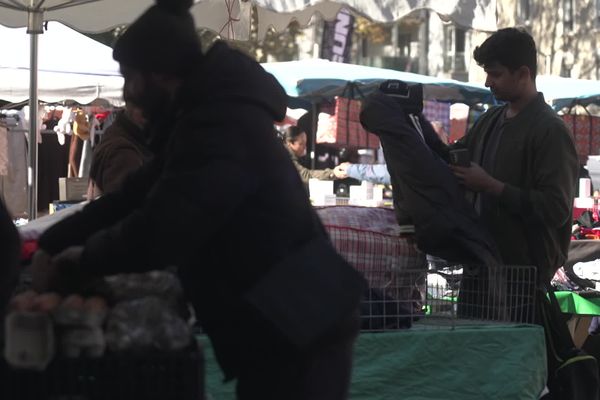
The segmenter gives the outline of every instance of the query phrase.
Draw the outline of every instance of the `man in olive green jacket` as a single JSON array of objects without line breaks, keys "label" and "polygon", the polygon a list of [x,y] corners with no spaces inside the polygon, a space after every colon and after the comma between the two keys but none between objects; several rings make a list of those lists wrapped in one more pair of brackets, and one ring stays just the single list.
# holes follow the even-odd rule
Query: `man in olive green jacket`
[{"label": "man in olive green jacket", "polygon": [[474,58],[487,74],[486,84],[498,100],[505,101],[505,105],[493,108],[480,117],[476,124],[461,141],[469,150],[472,162],[470,167],[452,166],[454,173],[472,193],[473,204],[497,243],[504,265],[535,265],[538,269],[538,281],[550,282],[555,272],[566,260],[572,224],[572,210],[575,184],[579,167],[578,160],[571,133],[552,108],[545,103],[543,94],[537,92],[535,81],[537,71],[535,43],[529,34],[516,28],[506,28],[495,33],[474,51]]}]

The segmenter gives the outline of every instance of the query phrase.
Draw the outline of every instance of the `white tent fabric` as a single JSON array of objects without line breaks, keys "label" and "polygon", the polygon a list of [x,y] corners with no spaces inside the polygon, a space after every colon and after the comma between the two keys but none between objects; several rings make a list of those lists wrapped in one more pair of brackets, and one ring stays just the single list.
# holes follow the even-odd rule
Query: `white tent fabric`
[{"label": "white tent fabric", "polygon": [[574,104],[579,104],[586,105],[592,103],[600,105],[600,81],[570,78],[545,75],[541,75],[536,78],[537,90],[543,92],[546,100],[551,101],[556,108],[568,107]]},{"label": "white tent fabric", "polygon": [[[122,97],[123,80],[119,71],[119,64],[112,59],[112,49],[57,22],[49,22],[47,31],[39,36],[38,93],[39,100],[45,102],[57,102],[65,100],[73,100],[82,104],[87,104],[97,99],[105,100],[110,104],[118,106],[123,104]],[[26,101],[29,97],[29,72],[30,42],[24,28],[13,29],[0,26],[0,38],[3,44],[2,53],[10,56],[0,58],[0,100],[11,102]]]},{"label": "white tent fabric", "polygon": [[259,38],[263,38],[269,26],[273,26],[278,31],[283,30],[292,19],[296,19],[302,25],[306,25],[313,14],[319,13],[327,20],[333,19],[341,7],[347,8],[373,21],[382,22],[392,22],[398,20],[419,9],[427,9],[437,13],[443,20],[451,20],[461,26],[483,31],[493,31],[497,30],[496,17],[496,0],[490,0],[383,0],[252,0],[258,6]]},{"label": "white tent fabric", "polygon": [[[211,29],[230,39],[246,40],[249,36],[250,18],[252,5],[258,6],[259,38],[263,38],[270,25],[279,30],[284,29],[293,18],[297,20],[305,26],[316,12],[326,19],[333,19],[342,6],[350,9],[356,13],[377,22],[393,22],[418,9],[427,9],[437,13],[445,20],[451,20],[462,26],[485,31],[493,31],[497,29],[496,20],[496,0],[295,0],[196,0],[192,10],[197,26]],[[79,31],[90,32],[98,32],[129,23],[148,7],[153,4],[153,0],[46,0],[43,4],[46,20],[60,21]],[[0,0],[0,6],[8,7],[0,12],[0,24],[13,27],[27,26],[27,14],[23,12],[31,2],[38,4],[42,0]]]}]

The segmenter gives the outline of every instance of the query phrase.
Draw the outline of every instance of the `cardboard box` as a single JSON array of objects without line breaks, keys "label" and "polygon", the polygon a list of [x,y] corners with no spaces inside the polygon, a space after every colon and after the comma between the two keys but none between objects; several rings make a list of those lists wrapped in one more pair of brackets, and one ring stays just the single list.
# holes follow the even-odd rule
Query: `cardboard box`
[{"label": "cardboard box", "polygon": [[59,178],[59,201],[83,201],[87,199],[88,178],[70,177],[68,178]]},{"label": "cardboard box", "polygon": [[588,330],[591,322],[592,316],[574,315],[567,323],[570,332],[573,339],[574,343],[577,348],[581,348],[588,336]]}]

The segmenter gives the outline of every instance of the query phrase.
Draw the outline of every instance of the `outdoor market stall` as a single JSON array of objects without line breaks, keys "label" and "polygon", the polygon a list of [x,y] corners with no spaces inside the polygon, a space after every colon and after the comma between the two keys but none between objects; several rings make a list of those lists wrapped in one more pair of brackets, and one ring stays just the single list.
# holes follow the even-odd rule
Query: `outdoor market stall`
[{"label": "outdoor market stall", "polygon": [[[350,399],[372,399],[375,392],[381,398],[478,400],[485,396],[529,400],[536,400],[545,385],[546,372],[544,335],[542,327],[525,324],[477,321],[465,323],[452,314],[438,321],[420,313],[413,323],[400,329],[390,325],[365,328],[357,340]],[[385,293],[390,294],[392,290],[403,295],[408,293],[404,289],[413,287],[415,273],[422,275],[427,269],[413,241],[400,233],[391,208],[348,207],[322,207],[317,210],[337,250],[356,268],[364,273],[373,288],[387,288]],[[210,343],[206,337],[198,336],[205,359],[205,391],[214,400],[233,399],[234,388],[232,384],[223,384],[221,372],[214,358]],[[21,237],[33,246],[36,238],[55,221],[75,211],[77,206],[34,221],[20,228]],[[413,299],[402,297],[395,304],[405,304]],[[380,318],[374,310],[362,317]],[[436,281],[436,291],[448,286]],[[481,368],[489,365],[489,360],[494,360],[492,367]],[[399,316],[388,315],[393,319]]]},{"label": "outdoor market stall", "polygon": [[[466,5],[456,0],[431,0],[417,5],[404,1],[395,2],[377,1],[367,3],[357,0],[330,1],[314,0],[310,2],[258,0],[249,1],[233,0],[196,0],[191,10],[197,26],[208,28],[231,39],[248,39],[253,6],[258,10],[259,38],[262,39],[270,27],[282,28],[288,25],[291,20],[295,19],[307,24],[316,12],[331,20],[343,6],[371,19],[381,22],[390,22],[398,20],[417,9],[432,10],[447,20],[452,20],[466,27],[474,27],[486,31],[496,30],[496,0],[491,0],[482,5],[475,3]],[[29,105],[38,104],[38,36],[43,33],[43,22],[50,20],[62,22],[85,32],[103,32],[121,25],[127,25],[152,4],[152,0],[135,0],[124,2],[117,0],[0,0],[0,24],[12,27],[20,27],[27,26],[31,45],[29,74],[30,78],[29,97]],[[33,138],[37,137],[38,127],[32,122],[29,131],[30,141],[32,145],[28,155],[28,167],[31,171],[27,189],[28,199],[28,211],[31,219],[37,217],[37,144]],[[37,121],[37,107],[31,106],[29,112],[31,121]]]},{"label": "outdoor market stall", "polygon": [[[378,140],[372,140],[374,135],[367,135],[358,120],[361,99],[378,88],[381,83],[387,80],[398,80],[412,84],[423,84],[424,114],[432,121],[438,121],[446,133],[450,133],[450,105],[460,103],[469,107],[480,104],[494,104],[495,100],[489,89],[482,85],[388,69],[328,61],[321,59],[308,59],[299,61],[266,63],[261,64],[265,69],[276,77],[288,95],[289,108],[303,108],[310,111],[313,117],[312,125],[313,131],[309,138],[310,144],[309,149],[314,149],[318,143],[333,143],[335,147],[364,148],[375,149],[379,147]],[[315,168],[315,156],[311,157],[311,167]],[[330,121],[324,116],[331,114]]]},{"label": "outdoor market stall", "polygon": [[[360,336],[357,352],[357,364],[366,369],[377,364],[377,369],[365,373],[362,390],[353,388],[353,392],[360,393],[372,399],[374,386],[394,398],[401,396],[406,398],[407,391],[423,393],[423,387],[434,379],[442,378],[445,383],[453,384],[455,389],[442,385],[437,386],[447,392],[458,391],[461,399],[468,398],[469,394],[480,399],[482,393],[493,393],[501,389],[510,390],[510,386],[521,392],[522,398],[536,398],[543,385],[545,370],[540,370],[541,361],[544,353],[539,329],[528,326],[521,328],[505,327],[499,330],[489,329],[489,337],[479,348],[473,347],[474,358],[464,353],[464,343],[473,343],[474,337],[487,338],[484,328],[473,328],[440,333],[428,331],[421,334],[414,330],[401,337],[399,333],[365,334]],[[474,370],[481,370],[482,357],[487,344],[494,348],[487,355],[492,358],[503,360],[508,359],[505,349],[508,343],[500,343],[493,340],[501,337],[525,343],[529,340],[539,345],[527,346],[526,350],[514,354],[518,357],[506,365],[518,365],[528,371],[524,380],[520,382],[517,377],[512,377],[512,381],[505,380],[502,388],[489,386],[493,373],[481,375],[481,380],[472,386],[465,383],[464,379],[473,384]],[[406,380],[412,387],[407,388],[398,384],[404,372],[409,373],[404,368],[417,365],[431,366],[426,370],[412,372],[417,374],[415,380]],[[441,345],[428,362],[423,362],[424,357],[422,350],[431,347],[430,341]],[[401,364],[391,366],[387,363],[398,351],[410,359]],[[467,7],[466,22],[473,21],[481,10]],[[125,7],[122,18],[128,18],[135,6]],[[110,10],[106,1],[104,11],[99,10],[98,15],[106,15]],[[450,359],[437,356],[437,352],[447,354]],[[359,2],[351,2],[357,9],[361,9]],[[63,15],[68,16],[71,9],[67,9]],[[508,397],[517,398],[511,393],[507,393]],[[227,17],[228,21],[232,21],[230,12]],[[445,2],[447,6],[458,2]],[[433,398],[439,398],[439,394],[432,394]],[[454,367],[451,361],[459,361]],[[371,13],[373,9],[362,10]],[[448,343],[440,339],[447,338]],[[96,22],[103,19],[96,17]],[[473,369],[466,369],[469,364]],[[376,385],[384,380],[381,386]],[[440,376],[432,376],[438,372]],[[84,2],[79,6],[84,8]],[[131,1],[128,6],[135,4]],[[416,348],[415,352],[408,351]],[[377,354],[376,349],[382,352]]]},{"label": "outdoor market stall", "polygon": [[[469,398],[478,399],[491,396],[509,387],[514,391],[506,394],[505,398],[526,398],[537,399],[545,385],[546,373],[543,328],[531,325],[516,326],[509,324],[498,324],[464,327],[454,330],[420,330],[416,321],[411,328],[381,333],[364,331],[359,337],[356,350],[357,356],[351,398],[372,398],[374,392],[383,393],[383,398]],[[308,60],[295,62],[262,64],[265,68],[276,76],[290,97],[290,105],[311,108],[336,96],[343,96],[349,82],[365,93],[374,90],[385,79],[396,79],[424,85],[424,99],[450,103],[459,102],[468,104],[493,103],[494,99],[488,89],[482,86],[377,68],[335,63],[322,60]],[[361,207],[324,207],[318,211],[338,251],[358,269],[364,272],[369,282],[376,287],[390,287],[398,284],[393,278],[381,279],[382,273],[388,277],[407,272],[420,267],[413,243],[406,237],[394,237],[393,245],[389,246],[381,236],[392,233],[397,225],[392,213],[388,210],[388,219],[377,228],[377,214],[386,211],[368,211]],[[476,358],[499,359],[511,366],[513,348],[507,342],[495,348],[502,354],[493,354],[494,339],[500,336],[527,343],[529,357],[520,378],[496,381],[501,387],[492,387],[488,373],[480,368],[484,360]],[[441,384],[428,386],[428,391],[415,390],[423,385],[423,379],[434,379]],[[211,393],[210,366],[207,366],[207,391],[220,399],[218,387]],[[440,352],[449,355],[456,365],[447,359],[440,360]],[[470,379],[478,374],[482,381],[472,385]],[[480,338],[481,344],[469,348],[463,343],[476,343]],[[388,262],[378,259],[376,255],[389,256]],[[397,246],[396,254],[388,254],[389,248]],[[396,365],[391,359],[399,359]],[[406,356],[395,355],[395,351]],[[518,359],[522,353],[515,355]]]},{"label": "outdoor market stall", "polygon": [[[112,49],[58,22],[49,22],[44,33],[40,38],[38,81],[39,100],[43,105],[38,109],[37,140],[34,146],[30,146],[27,140],[31,126],[26,105],[30,95],[29,70],[30,44],[24,28],[7,28],[0,25],[0,36],[3,40],[3,52],[11,57],[0,57],[0,101],[9,103],[6,107],[12,109],[0,111],[0,117],[8,117],[12,122],[2,125],[8,130],[4,139],[7,146],[9,164],[0,178],[2,182],[0,191],[13,215],[22,218],[31,216],[26,193],[29,149],[40,147],[37,153],[40,170],[35,199],[40,210],[47,209],[49,203],[59,199],[59,177],[67,177],[68,166],[80,166],[74,155],[84,147],[90,152],[94,134],[101,132],[93,122],[97,110],[110,110],[123,104],[122,93],[123,81],[118,64],[112,59]],[[81,111],[86,122],[92,127],[90,140],[86,143],[75,135],[74,110]],[[78,176],[74,173],[68,176]]]}]

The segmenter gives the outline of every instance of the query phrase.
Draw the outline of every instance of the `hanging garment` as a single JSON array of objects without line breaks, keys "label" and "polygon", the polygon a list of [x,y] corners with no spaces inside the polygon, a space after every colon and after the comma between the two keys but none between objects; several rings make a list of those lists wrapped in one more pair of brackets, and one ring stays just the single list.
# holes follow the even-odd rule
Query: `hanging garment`
[{"label": "hanging garment", "polygon": [[6,175],[0,174],[0,196],[4,201],[7,208],[12,218],[22,218],[26,217],[27,205],[27,151],[26,132],[23,128],[23,120],[13,115],[16,126],[12,126],[7,129],[6,139],[7,149],[7,154]]},{"label": "hanging garment", "polygon": [[59,178],[66,177],[69,166],[69,154],[71,138],[75,135],[67,135],[67,141],[63,144],[60,143],[58,133],[42,133],[42,142],[38,147],[38,211],[43,211],[48,210],[50,203],[59,199],[59,186],[58,184]]},{"label": "hanging garment", "polygon": [[8,131],[6,125],[0,121],[0,176],[4,176],[8,175],[8,166],[9,162],[8,157]]},{"label": "hanging garment", "polygon": [[463,191],[445,161],[439,156],[444,146],[430,124],[421,114],[417,116],[405,115],[402,106],[392,97],[377,91],[368,97],[361,112],[361,122],[367,130],[378,135],[381,140],[394,192],[394,206],[400,205],[413,221],[419,250],[452,262],[497,265],[500,260],[494,241],[481,224],[472,206],[466,201]]}]

